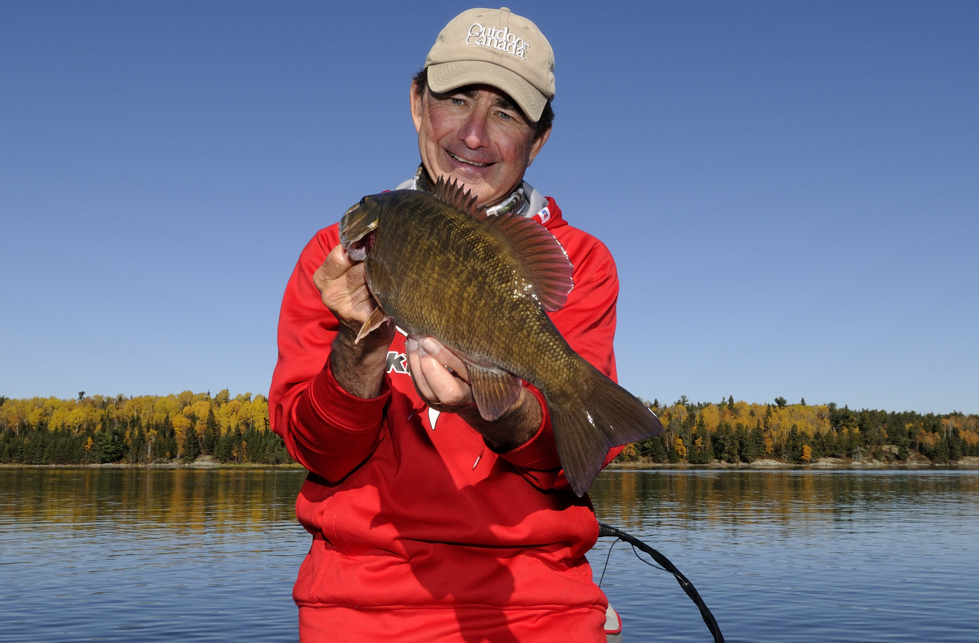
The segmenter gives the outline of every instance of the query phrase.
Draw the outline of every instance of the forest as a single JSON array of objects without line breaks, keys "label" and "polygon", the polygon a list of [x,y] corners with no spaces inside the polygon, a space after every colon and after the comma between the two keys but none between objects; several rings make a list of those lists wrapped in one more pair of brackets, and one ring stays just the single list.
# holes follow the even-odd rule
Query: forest
[{"label": "forest", "polygon": [[[638,463],[667,463],[697,465],[750,463],[760,460],[770,460],[803,466],[830,457],[842,463],[873,460],[887,464],[915,463],[944,465],[979,455],[979,416],[953,413],[943,415],[873,410],[854,411],[831,403],[822,405],[790,404],[781,396],[768,405],[736,401],[731,397],[719,403],[691,403],[685,396],[671,405],[646,402],[659,416],[665,429],[662,435],[627,445],[616,461]],[[114,463],[140,464],[193,462],[203,455],[222,463],[280,464],[292,462],[280,437],[269,430],[267,398],[248,393],[232,398],[227,389],[215,394],[186,392],[164,396],[110,397],[80,393],[76,399],[41,398],[9,399],[0,395],[0,464],[59,464],[64,465]]]},{"label": "forest", "polygon": [[110,463],[145,464],[178,462],[189,463],[204,455],[223,463],[279,464],[292,462],[281,439],[269,429],[267,398],[249,393],[232,398],[226,389],[215,395],[186,391],[177,395],[125,397],[86,396],[82,391],[74,401],[52,398],[8,399],[0,396],[0,464],[87,464]]},{"label": "forest", "polygon": [[656,401],[647,404],[659,417],[666,431],[659,436],[628,445],[617,459],[628,462],[708,464],[715,463],[750,463],[762,459],[806,466],[824,458],[833,458],[845,462],[873,460],[887,464],[915,463],[950,464],[966,457],[979,457],[979,416],[953,413],[943,415],[865,410],[855,411],[829,403],[824,405],[790,404],[780,396],[771,405],[736,401],[731,397],[719,403],[691,403],[684,397],[668,407]]}]

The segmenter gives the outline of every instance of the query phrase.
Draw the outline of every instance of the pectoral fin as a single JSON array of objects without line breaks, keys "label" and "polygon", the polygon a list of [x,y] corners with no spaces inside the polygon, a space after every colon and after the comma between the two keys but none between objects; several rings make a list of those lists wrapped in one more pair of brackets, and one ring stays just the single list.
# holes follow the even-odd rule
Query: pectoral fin
[{"label": "pectoral fin", "polygon": [[483,419],[490,421],[498,419],[516,400],[519,396],[522,384],[520,379],[499,368],[467,364],[473,396]]},{"label": "pectoral fin", "polygon": [[388,318],[382,309],[378,306],[373,311],[371,315],[361,328],[355,340],[355,344],[365,337],[371,332],[382,325]]}]

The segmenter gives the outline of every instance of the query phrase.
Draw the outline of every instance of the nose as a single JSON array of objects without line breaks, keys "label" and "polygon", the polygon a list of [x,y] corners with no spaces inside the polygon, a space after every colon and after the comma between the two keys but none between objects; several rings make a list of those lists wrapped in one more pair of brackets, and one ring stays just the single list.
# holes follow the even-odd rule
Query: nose
[{"label": "nose", "polygon": [[460,139],[466,144],[468,148],[473,150],[490,145],[490,139],[487,126],[488,112],[485,108],[479,106],[470,111],[460,128],[459,135]]}]

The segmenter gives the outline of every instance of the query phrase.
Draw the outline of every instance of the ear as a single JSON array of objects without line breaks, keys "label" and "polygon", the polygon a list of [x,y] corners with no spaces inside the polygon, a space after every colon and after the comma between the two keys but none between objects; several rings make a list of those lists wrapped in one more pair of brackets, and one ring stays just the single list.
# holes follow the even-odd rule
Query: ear
[{"label": "ear", "polygon": [[417,84],[413,81],[410,88],[410,95],[411,113],[416,132],[420,131],[422,116],[424,109],[424,95],[426,92],[416,85]]},{"label": "ear", "polygon": [[529,167],[548,139],[552,130],[552,126],[546,130],[532,142],[527,166]]}]

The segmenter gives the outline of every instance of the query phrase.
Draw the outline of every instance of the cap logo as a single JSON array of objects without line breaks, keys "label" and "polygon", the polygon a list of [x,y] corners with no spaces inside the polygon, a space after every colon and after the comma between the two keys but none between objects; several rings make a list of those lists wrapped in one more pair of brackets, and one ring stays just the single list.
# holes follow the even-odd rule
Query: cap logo
[{"label": "cap logo", "polygon": [[509,28],[500,29],[495,27],[487,28],[478,23],[472,23],[466,35],[465,44],[483,46],[507,52],[525,60],[527,50],[531,46],[525,40],[509,32]]}]

